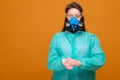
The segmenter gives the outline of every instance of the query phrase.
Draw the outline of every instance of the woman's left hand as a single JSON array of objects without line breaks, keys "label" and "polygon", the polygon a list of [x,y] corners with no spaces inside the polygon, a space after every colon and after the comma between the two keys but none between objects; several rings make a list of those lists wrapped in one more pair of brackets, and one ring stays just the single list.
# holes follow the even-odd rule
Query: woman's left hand
[{"label": "woman's left hand", "polygon": [[69,59],[68,63],[72,66],[81,66],[81,62],[77,60],[69,58]]},{"label": "woman's left hand", "polygon": [[81,66],[81,62],[77,60],[69,58],[66,59],[65,58],[63,62],[62,62],[65,67],[70,70],[72,70],[73,66]]}]

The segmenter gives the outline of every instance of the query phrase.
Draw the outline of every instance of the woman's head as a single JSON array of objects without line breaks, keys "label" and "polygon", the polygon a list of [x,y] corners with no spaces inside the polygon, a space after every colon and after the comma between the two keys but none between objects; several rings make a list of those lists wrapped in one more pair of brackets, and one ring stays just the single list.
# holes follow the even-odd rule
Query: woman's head
[{"label": "woman's head", "polygon": [[81,13],[78,9],[74,8],[71,8],[71,10],[70,8],[66,14],[66,19],[67,17],[68,21],[73,17],[76,17],[80,22],[80,20],[82,17],[82,11]]},{"label": "woman's head", "polygon": [[82,31],[86,31],[85,28],[84,20],[84,16],[82,15],[83,11],[82,7],[77,3],[75,2],[71,2],[73,3],[68,4],[66,7],[65,11],[66,15],[63,29],[62,31],[66,31],[67,25],[66,27],[66,23],[73,17],[76,17],[78,21],[79,20],[82,24],[83,22],[83,26]]}]

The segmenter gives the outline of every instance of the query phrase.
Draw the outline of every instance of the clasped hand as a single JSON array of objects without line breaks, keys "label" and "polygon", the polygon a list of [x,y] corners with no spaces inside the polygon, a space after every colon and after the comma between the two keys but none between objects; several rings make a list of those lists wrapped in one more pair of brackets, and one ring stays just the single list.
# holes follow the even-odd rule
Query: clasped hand
[{"label": "clasped hand", "polygon": [[63,59],[62,63],[64,67],[70,70],[74,69],[73,68],[73,66],[81,66],[81,62],[77,60],[69,58],[65,59]]}]

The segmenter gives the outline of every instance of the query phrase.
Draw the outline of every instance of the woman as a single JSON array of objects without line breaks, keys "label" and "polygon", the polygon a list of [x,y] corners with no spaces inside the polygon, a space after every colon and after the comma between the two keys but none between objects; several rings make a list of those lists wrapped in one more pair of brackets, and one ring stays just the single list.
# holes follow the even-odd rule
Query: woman
[{"label": "woman", "polygon": [[71,2],[73,3],[68,4],[65,10],[66,14],[64,26],[62,32],[59,32],[54,35],[51,42],[49,51],[48,60],[48,69],[54,71],[53,74],[52,80],[95,80],[95,76],[96,70],[103,66],[106,60],[104,53],[100,45],[99,40],[96,35],[88,32],[86,32],[85,28],[84,19],[83,14],[82,16],[83,11],[81,6],[77,3],[75,2]]}]

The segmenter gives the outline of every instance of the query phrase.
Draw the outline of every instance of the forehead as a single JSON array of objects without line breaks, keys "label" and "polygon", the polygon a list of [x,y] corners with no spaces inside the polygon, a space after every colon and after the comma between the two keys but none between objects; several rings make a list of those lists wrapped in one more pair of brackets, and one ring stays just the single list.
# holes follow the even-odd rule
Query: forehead
[{"label": "forehead", "polygon": [[68,10],[68,14],[80,14],[80,11],[79,10],[75,8],[72,8]]}]

